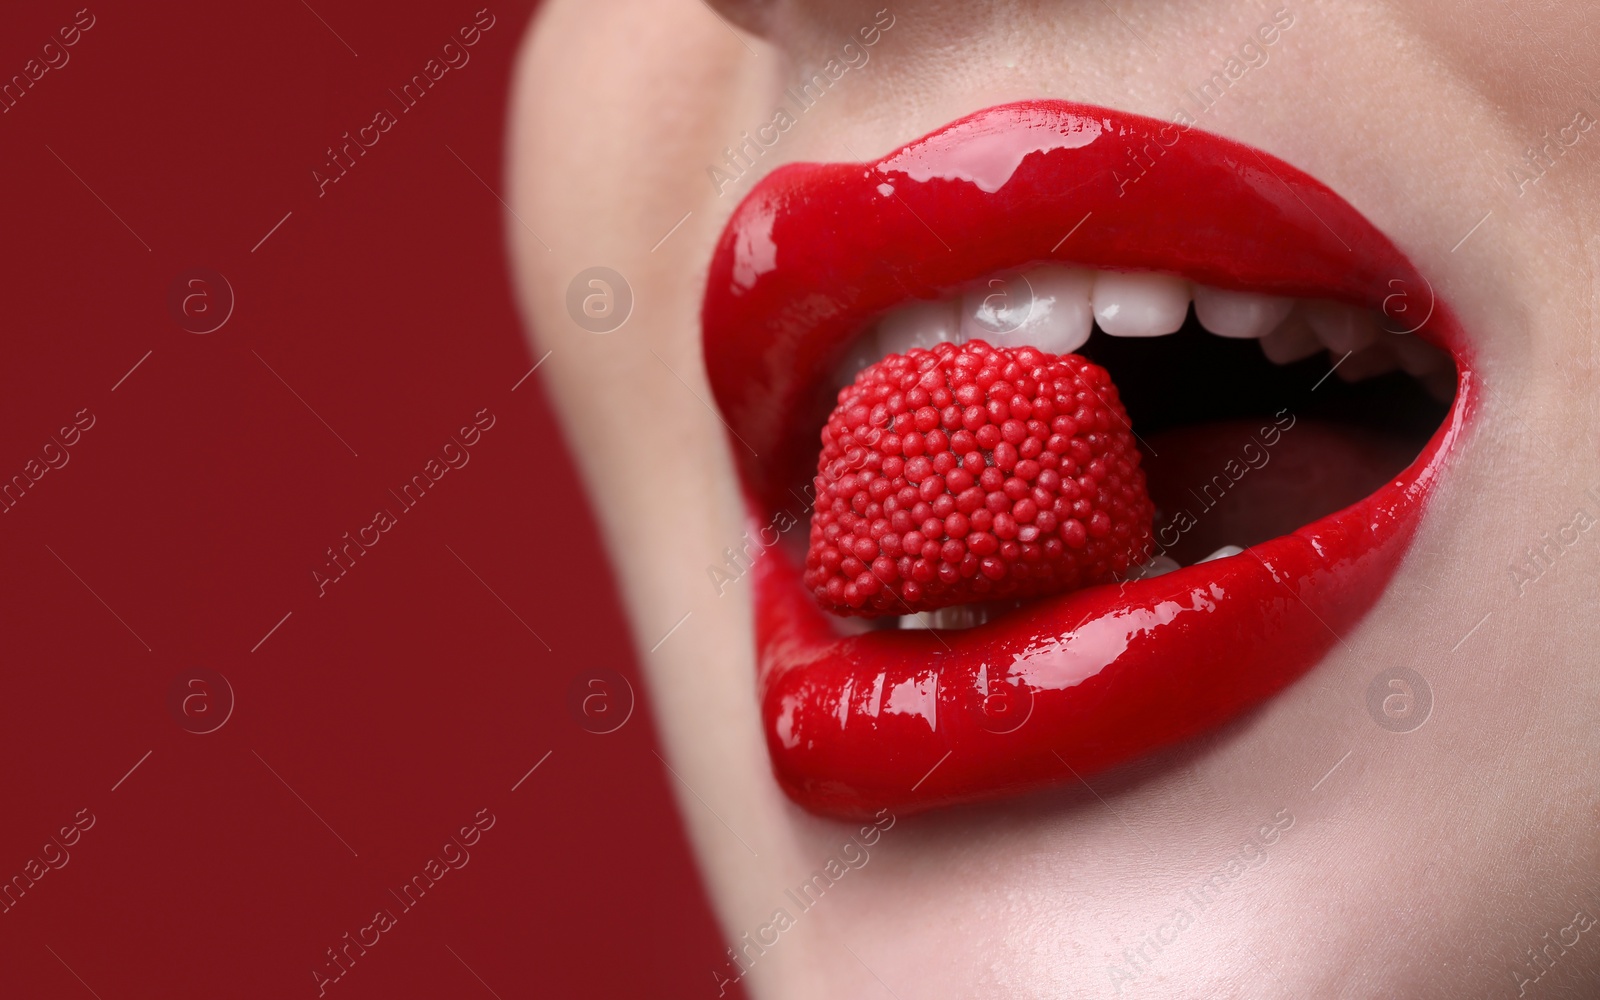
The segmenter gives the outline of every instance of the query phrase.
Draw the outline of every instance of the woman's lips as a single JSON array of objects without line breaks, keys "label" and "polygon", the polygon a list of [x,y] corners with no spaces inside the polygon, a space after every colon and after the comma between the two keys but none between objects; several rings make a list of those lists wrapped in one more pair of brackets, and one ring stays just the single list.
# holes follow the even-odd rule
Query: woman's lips
[{"label": "woman's lips", "polygon": [[[1240,554],[1147,580],[1087,589],[1038,601],[991,624],[960,632],[874,632],[841,639],[801,585],[796,568],[776,545],[756,563],[758,685],[768,746],[779,782],[796,801],[818,812],[854,815],[928,808],[1072,780],[1225,723],[1305,673],[1373,605],[1398,564],[1474,401],[1463,336],[1453,316],[1402,254],[1349,204],[1304,172],[1237,142],[1142,117],[1060,101],[1002,105],[962,119],[871,164],[790,164],[764,179],[735,211],[713,257],[703,310],[704,348],[713,394],[739,443],[733,448],[759,525],[798,505],[790,489],[816,457],[817,403],[849,342],[872,317],[911,298],[930,298],[981,275],[1038,261],[1171,272],[1208,285],[1383,308],[1394,324],[1453,352],[1460,375],[1453,412],[1411,466],[1361,502]],[[1287,400],[1276,424],[1294,420],[1294,400]]]}]

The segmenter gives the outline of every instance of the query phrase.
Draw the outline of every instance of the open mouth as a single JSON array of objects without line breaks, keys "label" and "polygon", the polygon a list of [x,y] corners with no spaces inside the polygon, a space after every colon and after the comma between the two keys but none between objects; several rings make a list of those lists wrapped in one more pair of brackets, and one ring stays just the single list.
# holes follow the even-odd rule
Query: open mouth
[{"label": "open mouth", "polygon": [[775,773],[786,793],[813,811],[847,816],[933,807],[1066,782],[1225,724],[1308,671],[1374,605],[1401,559],[1474,398],[1464,337],[1448,309],[1394,246],[1334,192],[1287,164],[1230,140],[1124,113],[1052,101],[999,106],[958,121],[871,164],[792,164],[765,178],[733,214],[712,263],[703,316],[707,370],[740,464],[753,524],[760,708]]}]

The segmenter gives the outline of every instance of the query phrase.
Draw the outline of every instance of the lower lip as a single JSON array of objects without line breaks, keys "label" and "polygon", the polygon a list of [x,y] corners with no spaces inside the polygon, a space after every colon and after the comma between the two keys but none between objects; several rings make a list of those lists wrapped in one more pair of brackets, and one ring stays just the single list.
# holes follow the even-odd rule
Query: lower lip
[{"label": "lower lip", "polygon": [[[762,720],[776,777],[791,799],[818,813],[849,816],[928,809],[1068,783],[1223,725],[1295,681],[1341,641],[1382,594],[1408,548],[1433,489],[1468,422],[1476,394],[1457,321],[1442,303],[1432,307],[1419,334],[1453,351],[1460,374],[1453,411],[1412,465],[1365,500],[1242,553],[1139,582],[1093,587],[1031,603],[991,623],[963,631],[879,631],[841,638],[802,585],[798,569],[776,544],[755,566],[756,631]],[[1383,236],[1331,191],[1289,165],[1198,130],[1186,133],[1131,197],[1109,181],[1123,157],[1123,143],[1086,142],[1006,161],[1011,179],[987,186],[950,180],[968,167],[953,139],[974,134],[991,160],[999,137],[1024,153],[1062,122],[1088,123],[1101,136],[1134,136],[1168,126],[1100,109],[1041,102],[982,112],[871,166],[792,166],[764,180],[735,214],[711,269],[704,319],[708,370],[719,404],[744,450],[777,457],[742,465],[752,517],[765,526],[785,501],[780,485],[806,447],[795,434],[805,384],[832,366],[861,322],[909,293],[925,297],[963,278],[1041,259],[1182,272],[1199,281],[1376,305],[1397,286],[1419,288],[1425,282]],[[1105,228],[1076,235],[1078,258],[1041,250],[1092,212]],[[866,254],[830,230],[837,216],[886,246]],[[895,174],[895,197],[874,195],[880,175],[909,160],[932,181]],[[947,233],[966,226],[959,254],[926,238],[926,225]],[[943,143],[962,168],[927,169],[927,150]]]},{"label": "lower lip", "polygon": [[756,564],[757,636],[762,715],[775,774],[788,795],[815,813],[866,816],[885,807],[903,813],[1012,794],[1074,780],[1220,726],[1293,682],[1343,638],[1381,594],[1409,546],[1432,488],[1464,426],[1473,390],[1463,374],[1452,413],[1415,462],[1392,482],[1350,507],[1232,557],[1127,584],[1099,586],[1036,602],[992,623],[962,631],[877,631],[841,639],[803,586],[796,567],[778,547]]}]

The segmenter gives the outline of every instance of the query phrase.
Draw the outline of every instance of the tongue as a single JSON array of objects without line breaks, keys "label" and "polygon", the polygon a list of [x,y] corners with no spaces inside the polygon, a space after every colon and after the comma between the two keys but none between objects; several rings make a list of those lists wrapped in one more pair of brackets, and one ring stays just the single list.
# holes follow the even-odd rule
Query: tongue
[{"label": "tongue", "polygon": [[1287,415],[1277,419],[1233,420],[1166,430],[1152,436],[1144,450],[1150,496],[1156,505],[1155,536],[1158,546],[1184,566],[1194,563],[1224,545],[1250,546],[1284,534],[1364,498],[1405,467],[1417,451],[1413,443],[1377,431]]}]

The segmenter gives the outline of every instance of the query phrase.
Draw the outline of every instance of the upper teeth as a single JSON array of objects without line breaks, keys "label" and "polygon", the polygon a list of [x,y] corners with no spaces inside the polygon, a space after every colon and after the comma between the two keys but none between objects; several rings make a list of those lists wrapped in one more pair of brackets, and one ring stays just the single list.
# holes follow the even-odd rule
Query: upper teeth
[{"label": "upper teeth", "polygon": [[1220,336],[1243,339],[1259,339],[1279,326],[1288,316],[1295,303],[1290,299],[1221,289],[1202,285],[1195,286],[1193,294],[1196,317],[1206,329]]},{"label": "upper teeth", "polygon": [[1093,281],[1092,299],[1095,319],[1107,335],[1125,337],[1161,336],[1177,332],[1183,326],[1193,288],[1189,282],[1168,275],[1146,273],[1096,272]]},{"label": "upper teeth", "polygon": [[888,312],[852,348],[840,373],[844,383],[853,380],[855,373],[886,356],[940,343],[982,339],[998,346],[1033,346],[1057,355],[1074,352],[1086,344],[1096,323],[1105,334],[1116,337],[1154,337],[1174,333],[1182,327],[1192,300],[1197,318],[1205,329],[1220,337],[1259,340],[1268,359],[1285,365],[1327,348],[1335,359],[1356,353],[1347,378],[1391,369],[1397,364],[1418,377],[1449,370],[1449,355],[1413,337],[1380,335],[1381,325],[1372,311],[1330,301],[1305,301],[1211,287],[1162,273],[1106,271],[1042,264],[975,283],[970,290],[935,301],[915,301]]}]

